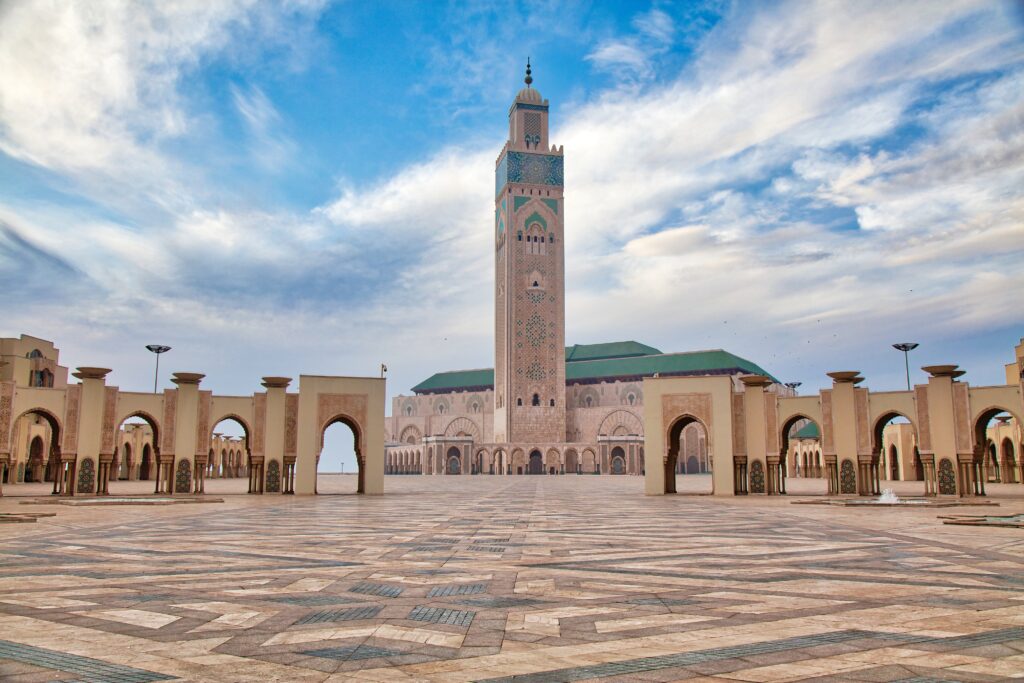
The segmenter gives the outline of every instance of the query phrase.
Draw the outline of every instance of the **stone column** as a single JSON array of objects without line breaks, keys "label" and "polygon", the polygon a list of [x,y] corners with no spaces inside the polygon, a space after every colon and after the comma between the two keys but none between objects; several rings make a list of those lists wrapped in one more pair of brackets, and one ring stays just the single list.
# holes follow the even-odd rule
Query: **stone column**
[{"label": "stone column", "polygon": [[826,374],[833,379],[832,399],[832,424],[833,444],[835,452],[835,475],[840,493],[843,493],[841,476],[843,462],[849,460],[853,465],[856,479],[855,492],[861,495],[869,495],[870,491],[869,479],[858,450],[857,419],[855,401],[855,384],[863,380],[858,371],[835,371]]},{"label": "stone column", "polygon": [[[87,460],[91,462],[91,467],[85,470],[91,469],[94,480],[82,482],[87,489],[81,493],[95,493],[104,489],[105,485],[98,482],[102,475],[99,467],[102,444],[103,416],[106,396],[105,378],[111,369],[91,367],[79,367],[72,375],[81,380],[82,387],[77,441],[78,449],[76,460],[70,467],[68,486],[65,495],[74,495],[78,490],[77,474],[83,462]],[[83,477],[90,476],[84,473]]]},{"label": "stone column", "polygon": [[949,460],[954,468],[956,483],[956,493],[963,498],[977,495],[974,461],[975,457],[973,450],[966,446],[969,442],[969,425],[966,427],[968,434],[962,434],[964,426],[958,426],[955,405],[954,389],[955,379],[963,374],[956,365],[948,365],[925,366],[921,368],[930,375],[926,392],[929,431],[933,471],[939,471],[943,460]]},{"label": "stone column", "polygon": [[[748,475],[756,460],[761,463],[765,474],[764,491],[765,495],[774,495],[778,493],[777,479],[778,457],[774,457],[774,465],[768,460],[768,451],[769,439],[776,436],[768,434],[766,418],[766,399],[765,388],[773,382],[765,375],[747,375],[739,378],[743,384],[744,424],[746,448],[746,468]],[[748,489],[756,494],[756,490]]]},{"label": "stone column", "polygon": [[265,432],[265,455],[262,476],[266,477],[268,473],[267,465],[271,460],[278,461],[278,480],[267,482],[260,488],[270,493],[283,493],[280,478],[283,467],[285,451],[286,399],[286,390],[292,380],[288,377],[269,376],[262,378],[262,386],[267,389]]},{"label": "stone column", "polygon": [[[183,372],[174,372],[171,381],[178,386],[174,430],[175,458],[167,458],[166,487],[168,494],[192,494],[192,485],[191,478],[194,467],[197,437],[199,402],[199,385],[205,375],[199,373]],[[178,470],[183,471],[179,481]],[[182,462],[187,463],[183,468]]]}]

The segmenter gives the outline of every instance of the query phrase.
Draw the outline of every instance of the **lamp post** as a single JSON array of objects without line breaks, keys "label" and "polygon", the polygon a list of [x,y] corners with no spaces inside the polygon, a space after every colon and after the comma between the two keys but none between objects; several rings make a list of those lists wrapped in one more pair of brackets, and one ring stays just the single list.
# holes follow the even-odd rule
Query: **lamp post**
[{"label": "lamp post", "polygon": [[909,352],[920,346],[918,343],[908,342],[893,344],[893,348],[903,352],[905,356],[905,364],[906,374],[907,390],[909,391],[911,388],[909,376],[909,361],[908,356]]},{"label": "lamp post", "polygon": [[146,346],[147,350],[156,354],[156,367],[154,377],[154,385],[153,394],[157,393],[157,388],[159,368],[159,355],[171,350],[171,347],[163,345],[152,344]]},{"label": "lamp post", "polygon": [[802,382],[798,381],[788,382],[784,383],[784,385],[790,388],[796,396],[798,387],[802,385]]}]

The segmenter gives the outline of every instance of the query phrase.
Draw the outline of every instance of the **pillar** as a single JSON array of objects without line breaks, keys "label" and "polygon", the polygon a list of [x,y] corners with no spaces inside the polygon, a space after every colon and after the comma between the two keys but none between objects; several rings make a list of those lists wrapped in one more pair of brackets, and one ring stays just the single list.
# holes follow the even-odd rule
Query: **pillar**
[{"label": "pillar", "polygon": [[[276,460],[279,464],[279,476],[283,476],[285,454],[286,426],[286,390],[293,378],[287,377],[268,376],[262,378],[262,386],[267,389],[266,413],[264,433],[265,437],[265,462]],[[283,482],[278,481],[274,493],[283,493],[284,489]],[[265,478],[267,469],[265,465],[260,477]],[[266,486],[261,485],[261,492]]]},{"label": "pillar", "polygon": [[192,494],[192,482],[176,482],[176,474],[181,461],[187,462],[187,472],[190,477],[194,470],[197,450],[201,447],[204,454],[208,452],[209,444],[206,440],[197,439],[199,404],[199,385],[205,375],[199,373],[183,372],[174,372],[171,381],[177,385],[174,433],[174,454],[165,460],[165,486],[167,494]]}]

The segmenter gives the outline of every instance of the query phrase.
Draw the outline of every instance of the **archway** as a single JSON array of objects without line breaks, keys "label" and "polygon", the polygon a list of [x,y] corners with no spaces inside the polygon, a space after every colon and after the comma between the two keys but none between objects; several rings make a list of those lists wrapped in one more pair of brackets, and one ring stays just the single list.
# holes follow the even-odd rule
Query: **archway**
[{"label": "archway", "polygon": [[698,431],[697,435],[704,440],[707,460],[711,461],[711,454],[707,437],[708,433],[706,426],[698,419],[691,415],[683,415],[675,420],[670,427],[667,441],[668,447],[667,457],[664,464],[665,482],[665,493],[679,493],[678,477],[684,478],[682,489],[686,493],[713,493],[714,489],[713,477],[708,473],[691,475],[679,472],[680,459],[683,459],[685,470],[685,460],[692,455],[698,457],[700,451],[692,451],[687,454],[684,431],[693,424]]},{"label": "archway", "polygon": [[[62,434],[60,422],[56,416],[43,408],[26,410],[12,422],[14,432],[12,441],[16,442],[25,437],[21,430],[29,430],[30,435],[35,429],[42,429],[44,433],[38,434],[30,441],[24,481],[28,481],[28,472],[35,456],[37,464],[33,466],[33,482],[53,481],[53,494],[69,492],[68,482],[75,484],[74,463],[62,463],[60,448]],[[10,496],[12,491],[7,491]]]},{"label": "archway", "polygon": [[459,448],[453,446],[448,449],[446,456],[446,462],[445,473],[451,475],[457,475],[461,474],[461,452]]},{"label": "archway", "polygon": [[30,446],[24,474],[24,482],[43,482],[45,477],[45,469],[46,465],[44,455],[44,443],[42,437],[36,435],[32,440]]},{"label": "archway", "polygon": [[138,480],[149,481],[155,472],[155,467],[153,451],[150,444],[147,443],[143,445],[142,456],[140,462]]},{"label": "archway", "polygon": [[596,453],[593,449],[585,448],[581,457],[581,461],[580,472],[583,474],[599,474],[599,464],[596,457]]},{"label": "archway", "polygon": [[826,476],[829,472],[822,465],[820,453],[821,441],[821,430],[818,422],[804,414],[796,414],[787,419],[781,426],[780,437],[779,466],[771,476],[777,481],[773,482],[779,493],[786,493],[787,482],[787,475],[791,474],[800,481],[793,484],[799,493],[825,493],[828,489]]},{"label": "archway", "polygon": [[616,475],[625,474],[626,469],[625,462],[625,450],[621,447],[617,446],[612,449],[610,459],[610,468],[611,474]]},{"label": "archway", "polygon": [[321,450],[317,458],[316,494],[327,494],[364,493],[364,474],[360,449],[361,439],[359,429],[355,421],[345,416],[338,416],[327,422],[321,434]]},{"label": "archway", "polygon": [[[268,463],[254,463],[251,450],[251,428],[247,420],[240,415],[233,413],[217,415],[208,432],[209,450],[208,460],[201,472],[197,468],[197,475],[205,478],[199,483],[203,491],[208,483],[211,487],[210,492],[221,494],[236,494],[253,493],[264,489]],[[206,473],[212,473],[216,481],[205,482]]]},{"label": "archway", "polygon": [[[166,470],[161,480],[159,463],[160,443],[160,429],[155,417],[139,410],[126,415],[115,428],[115,452],[108,482],[108,493],[124,495],[132,493],[161,493],[170,492]],[[133,480],[154,481],[152,486],[131,483]]]},{"label": "archway", "polygon": [[986,450],[988,455],[986,466],[986,483],[1001,483],[1001,475],[1000,466],[997,449],[995,443],[989,439]]},{"label": "archway", "polygon": [[1013,441],[1008,437],[1004,437],[1002,443],[1003,475],[1005,483],[1018,483],[1017,460],[1015,455]]},{"label": "archway", "polygon": [[127,480],[134,464],[132,459],[133,454],[131,444],[126,442],[120,452],[120,459],[115,468],[116,476],[117,480]]},{"label": "archway", "polygon": [[[876,419],[872,431],[872,448],[874,475],[879,478],[884,475],[886,479],[893,481],[910,480],[910,473],[903,469],[907,463],[906,454],[917,448],[917,426],[904,414],[892,411],[881,415]],[[875,482],[875,492],[880,492],[880,483]]]},{"label": "archway", "polygon": [[577,474],[580,468],[579,457],[575,449],[570,448],[566,450],[564,455],[565,467],[565,474]]},{"label": "archway", "polygon": [[1012,422],[1020,426],[1019,418],[1003,406],[991,406],[978,414],[973,424],[974,447],[972,463],[959,462],[957,475],[960,495],[985,495],[985,482],[995,482],[1001,480],[998,454],[995,442],[999,439],[998,434],[999,430]]},{"label": "archway", "polygon": [[706,434],[700,424],[695,421],[683,428],[680,437],[680,450],[676,465],[676,474],[705,474],[711,471],[708,459]]},{"label": "archway", "polygon": [[543,457],[539,450],[532,450],[529,455],[529,466],[528,473],[534,475],[543,474],[544,470],[543,463]]}]

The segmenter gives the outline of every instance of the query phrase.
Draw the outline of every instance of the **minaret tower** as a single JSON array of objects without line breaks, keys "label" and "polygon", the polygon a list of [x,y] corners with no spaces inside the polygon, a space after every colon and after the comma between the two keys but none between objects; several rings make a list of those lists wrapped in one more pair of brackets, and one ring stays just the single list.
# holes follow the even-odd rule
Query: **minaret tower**
[{"label": "minaret tower", "polygon": [[524,86],[509,109],[509,137],[496,162],[495,271],[495,441],[522,445],[566,441],[564,329],[564,254],[563,151],[548,144],[548,104],[532,86],[531,68],[528,59]]}]

